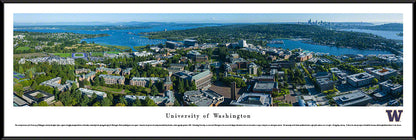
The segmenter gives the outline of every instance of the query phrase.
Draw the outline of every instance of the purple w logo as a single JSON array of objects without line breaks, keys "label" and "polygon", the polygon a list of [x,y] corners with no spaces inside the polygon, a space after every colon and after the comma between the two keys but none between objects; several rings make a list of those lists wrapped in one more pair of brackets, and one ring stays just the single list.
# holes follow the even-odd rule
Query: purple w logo
[{"label": "purple w logo", "polygon": [[[393,122],[393,118],[395,122],[400,121],[401,113],[402,115],[403,110],[397,110],[399,111],[393,110],[395,111],[390,110],[386,110],[386,112],[388,116],[390,122]],[[399,112],[399,114],[396,113]]]}]

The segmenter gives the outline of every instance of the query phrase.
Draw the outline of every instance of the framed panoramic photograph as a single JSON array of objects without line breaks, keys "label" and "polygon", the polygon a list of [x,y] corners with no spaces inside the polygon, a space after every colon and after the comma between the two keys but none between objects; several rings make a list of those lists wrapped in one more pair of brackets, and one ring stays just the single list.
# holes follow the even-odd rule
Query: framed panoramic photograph
[{"label": "framed panoramic photograph", "polygon": [[412,3],[248,3],[170,3],[88,4],[54,4],[6,3],[4,7],[4,123],[4,137],[14,138],[19,137],[126,137],[130,138],[151,137],[302,137],[372,137],[413,138],[413,12]]}]

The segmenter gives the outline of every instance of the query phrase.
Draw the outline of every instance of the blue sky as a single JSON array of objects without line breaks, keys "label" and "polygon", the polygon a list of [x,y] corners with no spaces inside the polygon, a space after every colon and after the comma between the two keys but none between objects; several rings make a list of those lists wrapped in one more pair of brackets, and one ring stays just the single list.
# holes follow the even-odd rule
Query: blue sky
[{"label": "blue sky", "polygon": [[263,14],[259,13],[217,13],[213,14],[205,13],[185,13],[187,14],[179,13],[148,13],[144,14],[140,13],[119,13],[121,14],[113,13],[73,13],[59,13],[55,14],[47,13],[20,13],[18,14],[14,14],[14,23],[45,23],[68,22],[128,22],[132,21],[143,22],[180,22],[203,23],[250,23],[273,22],[306,22],[310,19],[315,20],[320,20],[332,22],[350,22],[395,23],[403,23],[403,14],[385,13],[362,13],[364,14],[356,13],[347,13],[325,14],[319,13],[315,14],[311,13],[304,14],[272,13],[274,14],[267,13]]}]

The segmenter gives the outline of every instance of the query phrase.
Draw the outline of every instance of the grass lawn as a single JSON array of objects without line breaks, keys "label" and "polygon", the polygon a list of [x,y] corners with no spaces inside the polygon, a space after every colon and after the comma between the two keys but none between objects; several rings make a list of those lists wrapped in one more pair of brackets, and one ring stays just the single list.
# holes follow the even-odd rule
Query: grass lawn
[{"label": "grass lawn", "polygon": [[96,57],[103,57],[103,53],[99,52],[93,52],[92,51],[91,56]]},{"label": "grass lawn", "polygon": [[126,50],[131,48],[127,46],[118,46],[108,45],[104,45],[109,48],[114,48],[120,50]]},{"label": "grass lawn", "polygon": [[119,89],[106,87],[102,86],[92,86],[90,87],[94,90],[97,90],[105,92],[108,91],[120,94],[125,94],[123,91],[123,89]]},{"label": "grass lawn", "polygon": [[53,54],[61,57],[72,57],[72,54],[70,53],[55,53]]},{"label": "grass lawn", "polygon": [[109,52],[105,52],[108,54],[117,54],[122,52],[115,51],[111,51]]},{"label": "grass lawn", "polygon": [[84,54],[75,54],[75,56],[84,56]]},{"label": "grass lawn", "polygon": [[133,47],[135,50],[140,50],[146,48],[146,46],[137,46]]},{"label": "grass lawn", "polygon": [[48,56],[46,54],[42,53],[26,53],[22,54],[14,54],[13,56],[14,58],[27,57],[33,57],[33,56],[37,57],[41,57]]},{"label": "grass lawn", "polygon": [[32,49],[29,47],[19,47],[15,50],[23,50],[21,51]]}]

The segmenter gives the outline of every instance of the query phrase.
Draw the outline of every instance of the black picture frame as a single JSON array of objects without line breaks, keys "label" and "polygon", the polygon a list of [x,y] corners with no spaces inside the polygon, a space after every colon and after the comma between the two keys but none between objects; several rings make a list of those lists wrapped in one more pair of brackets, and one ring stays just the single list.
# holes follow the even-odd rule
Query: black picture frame
[{"label": "black picture frame", "polygon": [[[11,4],[24,3],[28,4],[45,3],[81,3],[79,4],[88,3],[335,3],[339,4],[346,3],[387,3],[391,4],[396,3],[411,3],[414,7],[415,0],[2,0],[2,8],[4,12],[4,4]],[[4,135],[5,127],[3,124],[2,139],[7,140],[34,139],[32,140],[53,140],[60,139],[64,140],[79,139],[104,140],[109,140],[116,139],[114,140],[131,139],[138,139],[151,140],[155,139],[178,140],[209,139],[233,139],[244,140],[248,139],[263,140],[274,139],[297,140],[310,139],[314,140],[337,139],[341,140],[348,139],[359,139],[368,140],[372,139],[383,140],[408,140],[415,139],[414,132],[412,137],[295,137],[230,137],[166,137],[5,137]],[[2,110],[3,120],[2,120],[4,125],[4,115],[5,108],[3,104]],[[4,68],[2,74],[3,83],[6,82],[4,78]],[[4,67],[4,63],[6,58],[2,56],[3,62],[3,69]],[[5,22],[4,15],[6,13],[3,13],[3,23]],[[2,89],[7,88],[2,83]],[[412,116],[414,121],[414,107]],[[4,52],[4,47],[2,48],[3,54],[8,52]],[[412,81],[414,88],[415,86],[414,80]],[[4,100],[4,96],[1,96],[1,99]],[[413,95],[413,101],[416,99]],[[4,33],[4,25],[3,27],[3,35]],[[416,52],[413,50],[413,54]],[[413,75],[413,80],[415,77]],[[414,20],[414,14],[413,17]],[[4,45],[4,39],[3,42]]]}]

